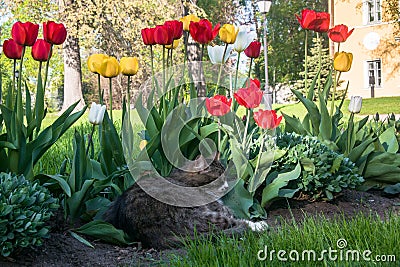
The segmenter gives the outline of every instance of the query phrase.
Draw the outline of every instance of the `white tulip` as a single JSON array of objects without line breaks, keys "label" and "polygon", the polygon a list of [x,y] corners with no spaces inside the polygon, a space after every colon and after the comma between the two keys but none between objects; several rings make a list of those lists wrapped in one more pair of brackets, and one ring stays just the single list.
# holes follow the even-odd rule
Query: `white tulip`
[{"label": "white tulip", "polygon": [[106,107],[105,105],[97,104],[94,102],[93,101],[90,109],[88,118],[90,123],[95,124],[93,125],[98,125],[102,123],[106,109]]},{"label": "white tulip", "polygon": [[362,105],[362,97],[360,96],[351,96],[349,107],[348,107],[350,112],[353,113],[359,113],[361,109]]},{"label": "white tulip", "polygon": [[226,50],[224,59],[222,59],[225,50],[225,46],[221,46],[216,45],[216,46],[207,46],[208,54],[212,64],[223,64],[227,61],[230,56],[231,50],[232,50],[232,46],[230,45],[228,45],[227,50]]},{"label": "white tulip", "polygon": [[236,40],[234,44],[234,50],[235,50],[240,53],[241,52],[243,52],[250,44],[255,38],[256,40],[256,36],[255,32],[248,32],[244,30],[240,30],[238,34]]}]

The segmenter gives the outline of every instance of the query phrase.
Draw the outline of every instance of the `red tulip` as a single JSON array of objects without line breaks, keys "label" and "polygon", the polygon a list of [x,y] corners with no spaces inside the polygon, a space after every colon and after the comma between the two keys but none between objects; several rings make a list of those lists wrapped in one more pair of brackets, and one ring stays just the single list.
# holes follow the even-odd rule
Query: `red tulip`
[{"label": "red tulip", "polygon": [[46,41],[42,39],[38,39],[35,43],[32,48],[32,56],[35,60],[43,62],[47,61],[50,56],[51,58],[50,47],[51,49],[51,44]]},{"label": "red tulip", "polygon": [[65,26],[61,23],[56,23],[53,21],[43,22],[43,32],[44,40],[45,40],[49,43],[54,45],[58,45],[62,44],[65,40],[67,36],[67,32]]},{"label": "red tulip", "polygon": [[189,27],[190,34],[195,41],[201,44],[207,44],[211,42],[218,34],[220,28],[220,24],[215,25],[214,29],[213,30],[211,22],[206,19],[202,19],[198,22],[195,22],[191,21]]},{"label": "red tulip", "polygon": [[297,19],[299,22],[302,28],[305,29],[312,30],[318,32],[327,32],[329,28],[330,20],[330,14],[325,12],[317,12],[313,10],[305,9],[302,12],[301,18],[296,14]]},{"label": "red tulip", "polygon": [[8,39],[10,40],[5,40],[3,44],[3,50],[6,57],[10,59],[21,59],[22,55],[23,46],[20,45],[16,43],[13,39]]},{"label": "red tulip", "polygon": [[171,20],[173,21],[167,21],[163,24],[170,28],[173,32],[173,39],[176,40],[181,38],[183,34],[183,23],[181,21],[175,20]]},{"label": "red tulip", "polygon": [[142,38],[145,45],[155,45],[156,43],[154,39],[155,29],[156,28],[144,28],[146,29],[142,29],[141,32]]},{"label": "red tulip", "polygon": [[247,88],[243,88],[239,89],[235,94],[234,92],[234,96],[239,105],[241,105],[249,109],[255,108],[259,106],[261,102],[263,94],[263,93],[254,81],[251,81],[249,87]]},{"label": "red tulip", "polygon": [[169,45],[173,43],[173,29],[169,27],[166,25],[159,25],[157,26],[156,26],[154,34],[154,39],[157,44],[164,45]]},{"label": "red tulip", "polygon": [[33,46],[37,38],[38,34],[39,25],[28,22],[23,23],[19,21],[12,26],[12,37],[15,41],[17,44],[25,46]]},{"label": "red tulip", "polygon": [[261,82],[257,79],[250,79],[250,83],[254,83],[259,89],[261,86]]},{"label": "red tulip", "polygon": [[351,35],[354,30],[355,29],[353,29],[349,31],[347,26],[342,24],[338,25],[337,25],[330,29],[329,29],[328,33],[328,37],[334,42],[340,43],[341,42],[345,42],[350,35]]},{"label": "red tulip", "polygon": [[256,112],[255,111],[253,116],[255,121],[258,126],[264,129],[275,129],[280,123],[282,119],[282,115],[278,118],[275,110],[263,110],[261,109]]},{"label": "red tulip", "polygon": [[244,50],[244,54],[245,53],[247,57],[252,58],[258,58],[260,56],[261,44],[261,43],[257,41],[252,41],[249,46]]},{"label": "red tulip", "polygon": [[226,96],[222,95],[217,95],[211,98],[206,98],[206,106],[207,110],[211,115],[216,116],[222,116],[229,112],[232,101],[232,99],[228,100]]}]

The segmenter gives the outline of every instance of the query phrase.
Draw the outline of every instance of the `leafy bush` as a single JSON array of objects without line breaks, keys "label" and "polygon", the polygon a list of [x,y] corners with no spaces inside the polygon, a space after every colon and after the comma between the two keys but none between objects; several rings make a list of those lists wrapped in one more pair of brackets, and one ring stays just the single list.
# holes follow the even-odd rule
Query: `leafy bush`
[{"label": "leafy bush", "polygon": [[32,183],[24,178],[24,176],[19,176],[12,174],[0,173],[0,241],[1,255],[5,257],[18,250],[25,247],[42,244],[42,238],[46,237],[50,227],[44,225],[46,221],[50,219],[52,212],[58,208],[58,200],[52,197],[47,189],[41,186],[37,183]]},{"label": "leafy bush", "polygon": [[297,180],[291,182],[290,186],[298,186],[302,192],[309,194],[315,199],[326,196],[329,200],[333,198],[333,193],[339,192],[344,188],[354,188],[365,180],[357,173],[358,170],[354,163],[342,155],[332,150],[320,142],[316,137],[304,136],[292,133],[284,133],[277,136],[277,145],[279,158],[275,161],[271,171],[286,172],[295,168],[297,162],[301,162],[302,172],[300,176]]}]

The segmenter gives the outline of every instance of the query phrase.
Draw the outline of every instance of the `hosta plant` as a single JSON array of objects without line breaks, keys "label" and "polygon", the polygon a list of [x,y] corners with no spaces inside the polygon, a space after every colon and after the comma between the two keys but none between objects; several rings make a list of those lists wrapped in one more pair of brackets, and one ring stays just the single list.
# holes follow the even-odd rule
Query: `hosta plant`
[{"label": "hosta plant", "polygon": [[52,214],[58,207],[58,200],[52,197],[49,191],[35,182],[33,183],[25,179],[24,176],[7,173],[0,173],[0,251],[2,256],[6,257],[25,247],[37,245],[41,245],[44,237],[46,237],[49,231],[49,226],[45,226],[45,222],[49,220]]},{"label": "hosta plant", "polygon": [[345,188],[354,188],[362,183],[364,180],[358,173],[358,168],[349,159],[338,153],[332,150],[322,143],[315,137],[306,136],[304,137],[300,135],[292,133],[285,133],[278,136],[276,145],[279,149],[277,153],[279,155],[273,164],[271,172],[285,172],[294,168],[299,161],[302,171],[300,177],[289,184],[289,187],[299,188],[301,192],[311,196],[313,199],[324,198],[333,199],[335,193],[341,192]]}]

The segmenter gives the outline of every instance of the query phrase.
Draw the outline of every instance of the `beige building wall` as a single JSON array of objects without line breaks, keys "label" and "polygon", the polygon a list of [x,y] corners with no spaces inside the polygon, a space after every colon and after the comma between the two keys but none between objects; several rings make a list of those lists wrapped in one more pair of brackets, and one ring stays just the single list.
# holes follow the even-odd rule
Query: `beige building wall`
[{"label": "beige building wall", "polygon": [[[400,41],[395,41],[394,22],[387,21],[385,13],[385,1],[381,1],[381,11],[382,21],[377,23],[368,23],[368,7],[366,1],[356,0],[330,0],[330,6],[331,20],[332,25],[343,24],[347,25],[351,29],[355,29],[352,35],[348,38],[346,42],[340,44],[340,51],[350,52],[353,53],[353,63],[350,71],[342,74],[341,79],[349,82],[349,91],[348,96],[359,95],[366,98],[371,97],[371,88],[369,82],[369,76],[373,73],[369,69],[369,61],[381,61],[381,85],[376,84],[374,90],[375,97],[392,96],[400,96]],[[331,53],[336,52],[338,48],[336,44],[331,44]]]}]

